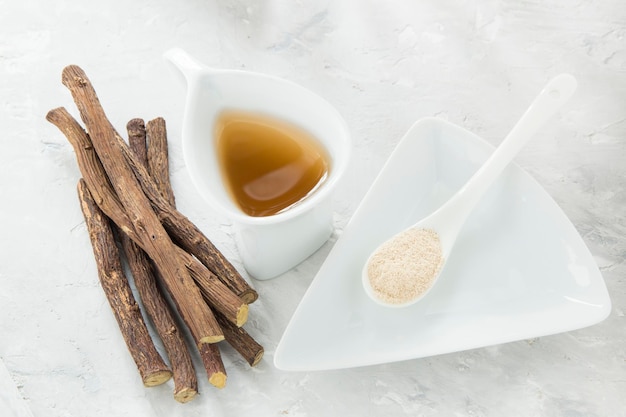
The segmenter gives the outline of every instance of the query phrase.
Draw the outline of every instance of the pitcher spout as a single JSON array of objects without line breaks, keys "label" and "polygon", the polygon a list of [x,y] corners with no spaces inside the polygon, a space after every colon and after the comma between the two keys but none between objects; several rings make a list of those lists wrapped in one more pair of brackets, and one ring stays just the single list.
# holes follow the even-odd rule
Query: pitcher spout
[{"label": "pitcher spout", "polygon": [[186,82],[188,86],[197,80],[203,72],[206,72],[210,69],[196,60],[184,50],[180,48],[174,48],[165,52],[163,56],[177,70],[179,75],[181,75]]}]

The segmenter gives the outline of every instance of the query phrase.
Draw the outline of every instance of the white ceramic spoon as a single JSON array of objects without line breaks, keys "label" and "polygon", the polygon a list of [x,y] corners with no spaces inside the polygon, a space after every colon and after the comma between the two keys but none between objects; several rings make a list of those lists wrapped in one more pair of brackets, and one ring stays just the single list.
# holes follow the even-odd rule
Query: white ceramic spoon
[{"label": "white ceramic spoon", "polygon": [[[463,224],[475,206],[504,169],[543,124],[573,95],[577,85],[576,79],[570,74],[561,74],[552,79],[540,93],[508,135],[485,163],[456,194],[437,210],[408,229],[396,235],[379,246],[368,259],[362,271],[362,280],[365,291],[373,300],[382,305],[393,307],[402,307],[410,305],[423,298],[435,284],[452,250]],[[375,256],[387,245],[400,246],[403,234],[426,230],[434,231],[438,235],[441,260],[439,267],[435,265],[428,277],[416,278],[429,268],[416,269],[419,262],[407,258],[412,250],[400,250],[392,257],[386,257],[384,269],[408,274],[405,279],[412,285],[421,279],[421,288],[408,300],[394,297],[386,298],[372,286],[368,268]],[[431,242],[427,239],[426,244],[433,243],[437,248],[437,241]],[[417,249],[417,256],[422,256]],[[401,293],[405,297],[408,292]]]}]

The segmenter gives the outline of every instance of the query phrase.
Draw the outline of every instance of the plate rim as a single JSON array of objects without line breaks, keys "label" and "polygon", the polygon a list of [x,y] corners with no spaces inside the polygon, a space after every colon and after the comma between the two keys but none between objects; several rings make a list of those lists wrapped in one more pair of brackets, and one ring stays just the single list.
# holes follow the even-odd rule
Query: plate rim
[{"label": "plate rim", "polygon": [[[274,366],[279,369],[289,371],[310,371],[353,368],[415,359],[508,343],[535,337],[543,337],[589,327],[602,321],[609,316],[612,308],[611,301],[604,279],[588,247],[571,221],[552,197],[533,176],[513,162],[511,165],[515,166],[518,173],[542,194],[542,201],[547,201],[560,211],[561,216],[558,216],[563,226],[573,230],[592,260],[602,286],[604,302],[598,311],[598,315],[584,323],[560,327],[557,331],[528,332],[524,335],[500,339],[494,343],[473,342],[464,344],[464,348],[454,348],[441,350],[435,353],[417,356],[411,353],[388,355],[380,355],[388,359],[377,360],[358,364],[338,364],[313,367],[309,366],[298,366],[284,362],[284,343],[301,314],[308,299],[321,282],[320,276],[325,273],[326,265],[339,245],[341,249],[343,234],[337,240],[299,302],[283,332],[274,352]],[[435,117],[426,117],[416,120],[400,139],[376,176],[345,227],[344,232],[350,229],[354,220],[360,218],[361,212],[374,195],[388,168],[393,162],[395,154],[402,150],[403,144],[411,138],[417,135],[416,131],[424,126],[428,129],[451,129],[464,136],[471,137],[473,143],[469,147],[478,146],[483,150],[491,152],[496,148],[483,138],[472,132],[448,121]],[[326,364],[333,361],[325,360]]]}]

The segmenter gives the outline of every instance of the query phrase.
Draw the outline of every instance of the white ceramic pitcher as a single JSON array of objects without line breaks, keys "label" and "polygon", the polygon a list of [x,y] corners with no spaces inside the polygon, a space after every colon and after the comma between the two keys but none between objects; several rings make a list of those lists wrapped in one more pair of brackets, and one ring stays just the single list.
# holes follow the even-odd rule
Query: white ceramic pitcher
[{"label": "white ceramic pitcher", "polygon": [[[351,151],[351,142],[347,125],[336,109],[323,98],[292,82],[271,76],[247,71],[213,69],[199,63],[184,51],[178,48],[167,51],[165,56],[183,75],[187,82],[187,94],[182,131],[183,156],[190,176],[199,193],[213,208],[223,213],[231,219],[236,232],[237,246],[245,268],[252,277],[262,280],[276,277],[297,265],[318,249],[329,237],[333,230],[331,196],[333,190],[347,168]],[[217,157],[214,134],[216,119],[223,110],[238,110],[263,114],[292,123],[306,130],[321,142],[328,152],[330,159],[330,170],[324,183],[314,192],[298,204],[278,214],[262,217],[253,217],[244,213],[231,198],[223,180]]]}]

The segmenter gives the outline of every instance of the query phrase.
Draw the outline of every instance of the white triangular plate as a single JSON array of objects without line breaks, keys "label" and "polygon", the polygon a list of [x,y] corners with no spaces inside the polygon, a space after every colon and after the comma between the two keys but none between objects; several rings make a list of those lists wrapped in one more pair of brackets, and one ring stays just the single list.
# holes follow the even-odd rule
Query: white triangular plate
[{"label": "white triangular plate", "polygon": [[422,301],[408,308],[398,309],[379,306],[368,298],[361,285],[361,269],[370,252],[381,242],[433,211],[462,186],[493,151],[493,147],[476,135],[441,120],[430,118],[416,122],[398,145],[327,258],[301,301],[283,335],[274,355],[275,367],[284,370],[323,370],[362,366],[436,355],[569,331],[598,323],[609,315],[611,304],[603,279],[587,247],[569,220],[543,188],[528,174],[515,165],[509,166],[479,204],[468,220],[438,283]]}]

